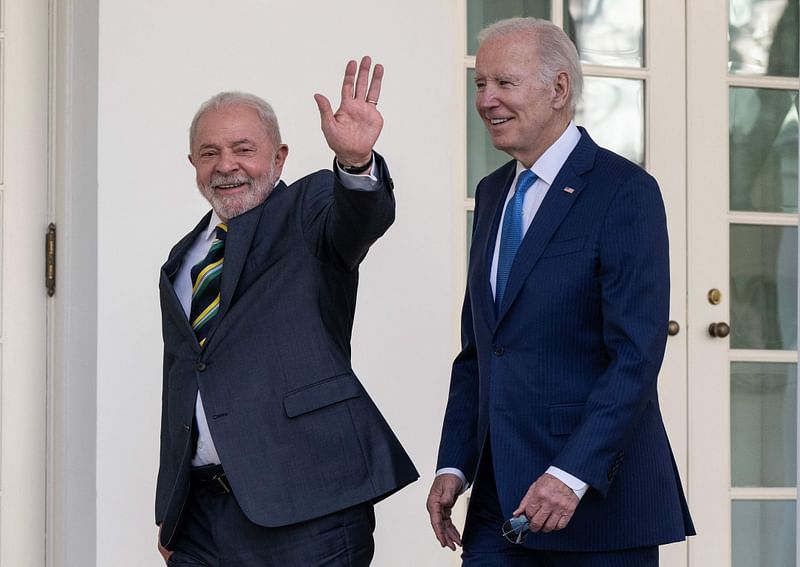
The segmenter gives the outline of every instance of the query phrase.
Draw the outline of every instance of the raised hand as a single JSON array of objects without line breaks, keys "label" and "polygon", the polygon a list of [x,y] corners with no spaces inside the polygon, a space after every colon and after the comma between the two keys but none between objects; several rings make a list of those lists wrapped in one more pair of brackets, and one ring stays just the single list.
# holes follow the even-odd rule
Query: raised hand
[{"label": "raised hand", "polygon": [[372,156],[372,150],[382,129],[383,119],[377,108],[384,71],[383,65],[376,64],[370,79],[371,58],[365,55],[358,66],[354,60],[349,61],[346,67],[342,87],[340,107],[334,113],[328,99],[319,93],[314,95],[320,113],[322,130],[328,144],[334,152],[339,163],[344,166],[359,166],[368,163]]}]

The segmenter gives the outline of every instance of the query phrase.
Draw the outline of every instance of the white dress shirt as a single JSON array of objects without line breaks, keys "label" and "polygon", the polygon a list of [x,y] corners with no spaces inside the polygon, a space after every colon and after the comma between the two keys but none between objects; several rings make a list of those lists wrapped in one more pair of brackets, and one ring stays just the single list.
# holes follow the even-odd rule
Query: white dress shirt
[{"label": "white dress shirt", "polygon": [[[184,255],[181,266],[176,275],[173,285],[177,296],[188,319],[190,314],[193,284],[191,277],[191,268],[205,257],[214,239],[216,226],[222,222],[217,213],[212,211],[208,227],[200,233]],[[192,466],[197,467],[210,464],[221,464],[220,459],[211,436],[201,396],[198,390],[195,411],[198,433],[196,451],[192,459]],[[369,191],[377,189],[377,179],[375,175],[375,161],[373,157],[372,167],[367,175],[355,175],[347,173],[337,166],[337,174],[343,186],[349,190]]]},{"label": "white dress shirt", "polygon": [[[531,167],[531,171],[537,176],[537,180],[526,192],[523,199],[523,211],[522,233],[523,239],[551,185],[569,156],[580,140],[581,135],[574,122],[570,121],[569,125],[558,139],[547,149]],[[509,188],[498,228],[492,260],[490,276],[490,283],[493,296],[495,295],[499,249],[499,245],[505,213],[505,206],[513,196],[517,180],[526,167],[518,161],[516,165],[516,174]],[[588,491],[588,484],[576,477],[554,466],[550,466],[546,472],[557,478],[573,490],[579,499]],[[465,475],[459,469],[447,467],[437,470],[436,475],[448,473],[457,475],[461,480],[463,489],[467,488]]]}]

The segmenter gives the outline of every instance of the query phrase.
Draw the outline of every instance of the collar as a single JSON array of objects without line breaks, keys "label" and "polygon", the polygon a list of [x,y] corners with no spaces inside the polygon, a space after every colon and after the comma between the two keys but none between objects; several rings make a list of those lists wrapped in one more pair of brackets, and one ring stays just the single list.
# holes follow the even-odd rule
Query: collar
[{"label": "collar", "polygon": [[[581,138],[581,134],[573,121],[570,121],[566,129],[561,135],[539,158],[530,169],[536,174],[538,178],[545,182],[549,187],[552,183]],[[526,168],[521,162],[517,161],[516,168],[516,173],[517,177]]]},{"label": "collar", "polygon": [[211,241],[215,238],[216,232],[216,227],[219,223],[223,222],[215,211],[212,208],[212,213],[210,218],[209,223],[205,230],[201,233],[201,237],[206,241]]}]

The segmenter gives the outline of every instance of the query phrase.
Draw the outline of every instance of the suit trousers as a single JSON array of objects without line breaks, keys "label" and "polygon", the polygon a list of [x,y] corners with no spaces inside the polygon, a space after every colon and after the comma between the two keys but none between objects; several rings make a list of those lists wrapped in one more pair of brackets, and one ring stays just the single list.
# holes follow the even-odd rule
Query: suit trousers
[{"label": "suit trousers", "polygon": [[507,518],[503,518],[498,498],[490,448],[487,441],[472,491],[463,539],[462,567],[657,567],[659,561],[658,546],[631,549],[597,552],[577,552],[542,550],[534,550],[509,542],[502,534],[502,526]]},{"label": "suit trousers", "polygon": [[293,525],[271,528],[252,523],[244,514],[232,493],[222,494],[204,490],[192,486],[172,547],[174,552],[167,563],[168,567],[368,567],[374,554],[373,534],[375,521],[373,505],[366,503],[325,516]]}]

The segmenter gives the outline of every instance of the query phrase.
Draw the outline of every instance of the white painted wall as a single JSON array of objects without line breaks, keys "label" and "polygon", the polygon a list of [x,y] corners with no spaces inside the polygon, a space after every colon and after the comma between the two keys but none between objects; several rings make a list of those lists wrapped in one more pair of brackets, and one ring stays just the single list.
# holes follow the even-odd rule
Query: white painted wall
[{"label": "white painted wall", "polygon": [[284,177],[288,182],[315,169],[329,167],[332,157],[321,134],[313,93],[321,91],[337,102],[345,60],[369,53],[387,69],[380,105],[386,124],[377,149],[386,156],[396,183],[399,219],[389,232],[373,249],[363,267],[354,341],[354,366],[422,473],[421,480],[378,506],[375,566],[450,565],[453,555],[439,548],[431,533],[423,503],[432,477],[455,337],[454,297],[456,276],[453,239],[455,222],[453,154],[462,148],[452,142],[463,118],[454,91],[462,75],[454,33],[453,4],[444,0],[285,2],[266,0],[142,0],[135,2],[99,0],[98,231],[97,566],[142,567],[162,565],[156,552],[153,506],[159,424],[161,345],[156,274],[171,245],[195,224],[208,207],[196,191],[192,169],[186,159],[188,123],[199,104],[217,91],[235,89],[255,92],[274,104],[290,154]]}]

